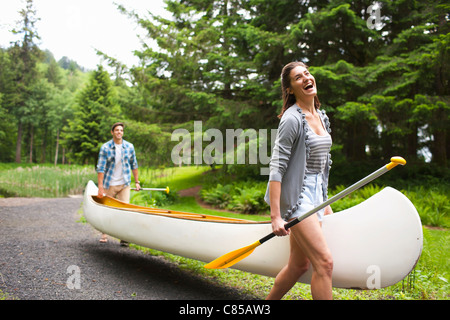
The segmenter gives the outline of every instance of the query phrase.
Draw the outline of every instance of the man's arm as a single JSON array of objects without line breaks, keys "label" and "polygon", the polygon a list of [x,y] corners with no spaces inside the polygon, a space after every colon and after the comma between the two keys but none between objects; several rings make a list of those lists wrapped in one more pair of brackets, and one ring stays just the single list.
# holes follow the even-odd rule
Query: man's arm
[{"label": "man's arm", "polygon": [[97,171],[98,175],[97,176],[98,196],[100,198],[102,198],[105,193],[104,187],[103,185],[104,177],[106,162],[106,155],[102,145],[102,147],[100,150],[97,165]]},{"label": "man's arm", "polygon": [[98,197],[101,198],[104,196],[105,192],[103,185],[104,173],[102,172],[98,172],[97,181],[98,179]]},{"label": "man's arm", "polygon": [[139,182],[138,175],[138,169],[133,169],[132,172],[134,177],[136,189],[136,191],[139,191],[141,187]]}]

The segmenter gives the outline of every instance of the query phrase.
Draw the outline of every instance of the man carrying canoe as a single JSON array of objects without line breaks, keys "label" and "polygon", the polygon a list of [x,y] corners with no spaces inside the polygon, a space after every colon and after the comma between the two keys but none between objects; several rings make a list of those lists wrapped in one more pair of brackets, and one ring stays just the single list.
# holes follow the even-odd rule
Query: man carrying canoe
[{"label": "man carrying canoe", "polygon": [[[98,179],[98,197],[102,198],[105,194],[127,203],[130,203],[130,195],[131,173],[133,174],[136,186],[136,190],[140,190],[140,183],[138,179],[138,166],[134,146],[123,139],[124,127],[123,123],[118,122],[113,125],[111,129],[112,139],[101,146],[99,154],[97,167]],[[106,234],[102,234],[101,242],[107,242]]]}]

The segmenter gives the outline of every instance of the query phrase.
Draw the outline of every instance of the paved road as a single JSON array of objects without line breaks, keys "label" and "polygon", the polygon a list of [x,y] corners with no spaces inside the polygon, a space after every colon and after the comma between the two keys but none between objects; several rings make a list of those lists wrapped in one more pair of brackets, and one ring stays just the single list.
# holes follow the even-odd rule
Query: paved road
[{"label": "paved road", "polygon": [[243,294],[238,290],[228,288],[209,282],[190,272],[181,270],[174,264],[159,257],[152,256],[131,248],[121,247],[114,238],[104,245],[98,242],[100,234],[89,225],[78,222],[80,215],[81,198],[61,198],[57,199],[0,199],[0,290],[22,300],[167,300],[230,300],[255,298]]}]

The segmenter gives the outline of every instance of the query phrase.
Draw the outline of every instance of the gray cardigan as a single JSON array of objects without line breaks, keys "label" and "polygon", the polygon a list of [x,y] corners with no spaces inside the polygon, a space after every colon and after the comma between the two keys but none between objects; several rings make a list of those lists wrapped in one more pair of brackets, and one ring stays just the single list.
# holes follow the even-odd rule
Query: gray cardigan
[{"label": "gray cardigan", "polygon": [[[301,197],[306,169],[306,159],[309,157],[308,132],[310,130],[306,124],[306,116],[296,103],[285,111],[280,121],[270,163],[270,168],[269,181],[281,181],[280,213],[282,218],[287,220],[292,213],[296,211],[301,204]],[[331,164],[330,153],[323,174],[323,189],[324,201],[327,201],[328,180]],[[329,120],[324,111],[318,110],[321,119],[327,131],[331,132]],[[265,195],[265,200],[270,206],[269,195],[269,183]]]}]

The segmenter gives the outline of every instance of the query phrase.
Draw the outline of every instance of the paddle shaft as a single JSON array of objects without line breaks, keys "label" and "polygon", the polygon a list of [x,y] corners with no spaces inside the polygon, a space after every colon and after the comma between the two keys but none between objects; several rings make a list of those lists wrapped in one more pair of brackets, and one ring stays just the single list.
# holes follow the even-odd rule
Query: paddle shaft
[{"label": "paddle shaft", "polygon": [[[305,214],[293,220],[285,225],[286,230],[290,228],[320,210],[342,198],[346,196],[356,190],[379,177],[397,165],[400,164],[404,165],[406,163],[403,158],[397,157],[391,158],[391,163],[382,167],[368,176],[364,178],[347,188],[337,194]],[[275,236],[273,232],[260,239],[259,242],[261,244],[269,240]]]},{"label": "paddle shaft", "polygon": [[[140,188],[139,191],[141,190],[146,191],[164,191],[168,193],[169,193],[169,187],[165,187],[167,188]],[[131,190],[137,190],[136,188],[132,188]]]}]

